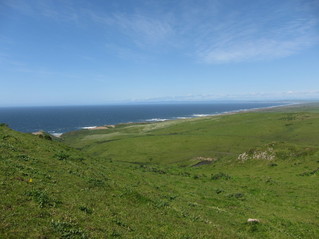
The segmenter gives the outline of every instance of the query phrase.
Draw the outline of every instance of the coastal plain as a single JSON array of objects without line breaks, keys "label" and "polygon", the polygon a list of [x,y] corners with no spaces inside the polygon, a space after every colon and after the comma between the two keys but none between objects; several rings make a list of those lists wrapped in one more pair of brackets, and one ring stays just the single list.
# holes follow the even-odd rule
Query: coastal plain
[{"label": "coastal plain", "polygon": [[289,106],[258,111],[152,123],[121,124],[107,129],[83,130],[66,133],[59,138],[50,138],[13,131],[3,123],[0,127],[0,187],[1,193],[0,212],[0,238],[226,238],[316,238],[319,234],[319,180],[319,104],[306,104]]}]

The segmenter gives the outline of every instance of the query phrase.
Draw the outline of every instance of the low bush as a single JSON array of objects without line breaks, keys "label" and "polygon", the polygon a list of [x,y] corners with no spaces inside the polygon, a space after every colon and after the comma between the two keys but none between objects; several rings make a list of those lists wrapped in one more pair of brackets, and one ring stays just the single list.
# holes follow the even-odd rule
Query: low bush
[{"label": "low bush", "polygon": [[221,173],[213,174],[211,175],[211,179],[213,180],[217,180],[222,179],[227,180],[231,179],[231,176],[227,174],[220,172]]}]

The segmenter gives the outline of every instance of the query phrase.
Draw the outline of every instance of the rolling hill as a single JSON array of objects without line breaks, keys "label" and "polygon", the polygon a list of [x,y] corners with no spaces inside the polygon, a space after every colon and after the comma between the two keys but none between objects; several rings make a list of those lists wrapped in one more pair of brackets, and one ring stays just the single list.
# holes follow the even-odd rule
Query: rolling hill
[{"label": "rolling hill", "polygon": [[[319,167],[319,105],[294,106],[277,109],[157,123],[124,124],[108,129],[75,131],[63,135],[60,141],[15,131],[2,124],[0,128],[0,185],[1,193],[0,238],[315,238],[319,233],[319,183],[318,179]],[[258,222],[247,222],[248,218],[258,219]]]}]

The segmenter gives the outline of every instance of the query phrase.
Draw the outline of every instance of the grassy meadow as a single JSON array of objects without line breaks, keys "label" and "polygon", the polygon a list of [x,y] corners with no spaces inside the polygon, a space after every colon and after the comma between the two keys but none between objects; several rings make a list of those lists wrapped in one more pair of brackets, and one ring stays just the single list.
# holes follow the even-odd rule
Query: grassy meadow
[{"label": "grassy meadow", "polygon": [[[96,130],[83,130],[66,133],[58,140],[13,131],[4,124],[0,125],[0,188],[1,192],[0,213],[0,238],[211,238],[319,238],[319,104],[308,104],[241,113],[155,123],[118,124],[115,128]],[[248,218],[258,219],[260,222],[247,222]]]}]

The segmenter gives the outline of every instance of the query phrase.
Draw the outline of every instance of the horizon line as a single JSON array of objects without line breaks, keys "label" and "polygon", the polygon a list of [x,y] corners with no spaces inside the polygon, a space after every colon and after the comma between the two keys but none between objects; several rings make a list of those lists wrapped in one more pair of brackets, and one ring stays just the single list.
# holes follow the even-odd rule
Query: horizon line
[{"label": "horizon line", "polygon": [[248,99],[250,100],[244,99],[224,99],[202,100],[166,100],[150,101],[152,100],[146,101],[125,101],[107,102],[103,103],[73,104],[58,104],[36,105],[6,105],[0,106],[0,108],[20,108],[43,107],[68,107],[99,106],[103,106],[138,105],[142,105],[175,104],[190,104],[225,103],[231,102],[235,103],[246,102],[271,103],[314,103],[319,102],[318,97],[313,99]]}]

